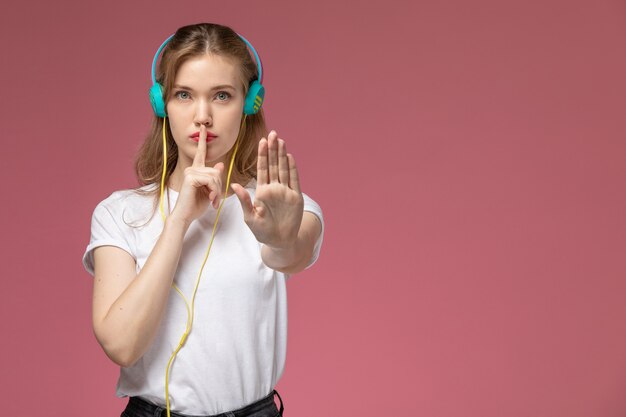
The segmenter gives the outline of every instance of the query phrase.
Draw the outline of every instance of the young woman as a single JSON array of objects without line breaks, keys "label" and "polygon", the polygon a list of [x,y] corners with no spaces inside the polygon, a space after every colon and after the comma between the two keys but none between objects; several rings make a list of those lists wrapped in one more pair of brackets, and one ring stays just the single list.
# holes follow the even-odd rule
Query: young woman
[{"label": "young woman", "polygon": [[[117,397],[130,397],[122,416],[146,417],[164,414],[178,416],[235,416],[274,417],[283,413],[281,396],[279,411],[274,402],[274,388],[284,369],[287,337],[286,278],[312,265],[318,257],[323,237],[323,216],[317,203],[301,192],[295,160],[275,131],[267,133],[261,106],[263,97],[261,62],[252,45],[230,28],[212,23],[181,27],[159,49],[154,58],[151,97],[155,114],[152,128],[136,159],[136,171],[140,185],[137,189],[116,191],[97,205],[92,216],[91,239],[83,258],[84,267],[94,276],[93,323],[95,336],[109,358],[122,367],[116,390]],[[162,56],[155,74],[156,60],[162,49]]]}]

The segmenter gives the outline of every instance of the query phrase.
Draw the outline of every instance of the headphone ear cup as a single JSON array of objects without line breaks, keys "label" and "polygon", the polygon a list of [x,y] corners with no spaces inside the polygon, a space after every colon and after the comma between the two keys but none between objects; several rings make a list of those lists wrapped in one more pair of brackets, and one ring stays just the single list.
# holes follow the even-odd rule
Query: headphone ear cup
[{"label": "headphone ear cup", "polygon": [[158,83],[154,83],[149,92],[150,101],[155,115],[162,118],[166,117],[165,104],[163,100],[163,93],[161,85]]},{"label": "headphone ear cup", "polygon": [[245,99],[244,110],[245,115],[252,115],[258,112],[262,105],[264,100],[265,90],[262,84],[258,80],[254,80],[251,84]]}]

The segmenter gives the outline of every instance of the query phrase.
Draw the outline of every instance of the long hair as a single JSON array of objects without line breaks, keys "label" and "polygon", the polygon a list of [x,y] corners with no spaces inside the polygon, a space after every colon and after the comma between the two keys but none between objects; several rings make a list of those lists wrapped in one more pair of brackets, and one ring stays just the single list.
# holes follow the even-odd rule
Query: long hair
[{"label": "long hair", "polygon": [[[232,59],[240,70],[240,77],[245,97],[251,82],[258,78],[257,66],[253,60],[245,42],[230,27],[209,23],[200,23],[179,28],[163,50],[160,61],[156,69],[156,80],[162,85],[164,102],[167,103],[171,95],[178,70],[186,60],[209,53]],[[149,132],[135,158],[135,172],[140,185],[134,191],[140,194],[154,196],[153,216],[158,205],[160,184],[163,168],[163,147],[162,132],[164,119],[154,115]],[[257,114],[247,116],[239,134],[240,142],[233,166],[233,179],[243,185],[256,176],[257,149],[260,138],[267,135],[263,110],[261,108]],[[167,167],[165,178],[166,186],[177,164],[178,158],[178,150],[168,123],[166,127]],[[139,188],[151,184],[158,185],[143,190]],[[232,155],[233,147],[226,156],[228,161]]]}]

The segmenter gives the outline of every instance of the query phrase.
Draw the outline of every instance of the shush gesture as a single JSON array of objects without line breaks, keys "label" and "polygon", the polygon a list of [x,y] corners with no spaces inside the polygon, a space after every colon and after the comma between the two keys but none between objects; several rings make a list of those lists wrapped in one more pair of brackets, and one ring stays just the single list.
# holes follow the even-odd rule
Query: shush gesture
[{"label": "shush gesture", "polygon": [[222,197],[222,173],[224,169],[224,165],[221,161],[213,167],[207,167],[206,163],[207,143],[206,145],[207,131],[205,125],[201,125],[198,143],[195,156],[191,166],[185,168],[183,180],[179,196],[171,215],[184,221],[188,224],[202,215],[207,209],[209,204],[212,203],[213,207],[217,208]]},{"label": "shush gesture", "polygon": [[246,190],[240,184],[232,184],[231,187],[239,199],[243,208],[244,220],[258,241],[274,249],[287,249],[296,242],[303,216],[304,201],[300,188],[297,170],[294,157],[287,152],[284,140],[280,139],[275,131],[271,131],[267,137],[260,140],[258,147],[257,172],[257,183],[254,203]]}]

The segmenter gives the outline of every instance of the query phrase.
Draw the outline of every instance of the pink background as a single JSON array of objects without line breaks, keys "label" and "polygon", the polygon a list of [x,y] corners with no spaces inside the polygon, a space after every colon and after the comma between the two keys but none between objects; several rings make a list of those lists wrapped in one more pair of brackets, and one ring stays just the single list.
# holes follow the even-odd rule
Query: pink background
[{"label": "pink background", "polygon": [[127,401],[113,396],[118,370],[99,347],[91,330],[91,278],[81,265],[95,205],[115,190],[135,186],[131,161],[147,130],[151,115],[147,96],[151,58],[159,44],[179,26],[206,21],[228,24],[252,41],[264,61],[268,126],[277,130],[297,160],[304,191],[322,204],[327,228],[321,256],[315,267],[289,280],[289,338],[286,370],[278,385],[289,417],[346,416],[514,417],[519,416],[626,416],[626,78],[626,4],[622,1],[397,1],[337,2],[333,0],[240,2],[196,1],[66,2],[24,2],[4,5],[0,20],[2,99],[2,275],[1,334],[3,414],[25,416],[118,416]]}]

